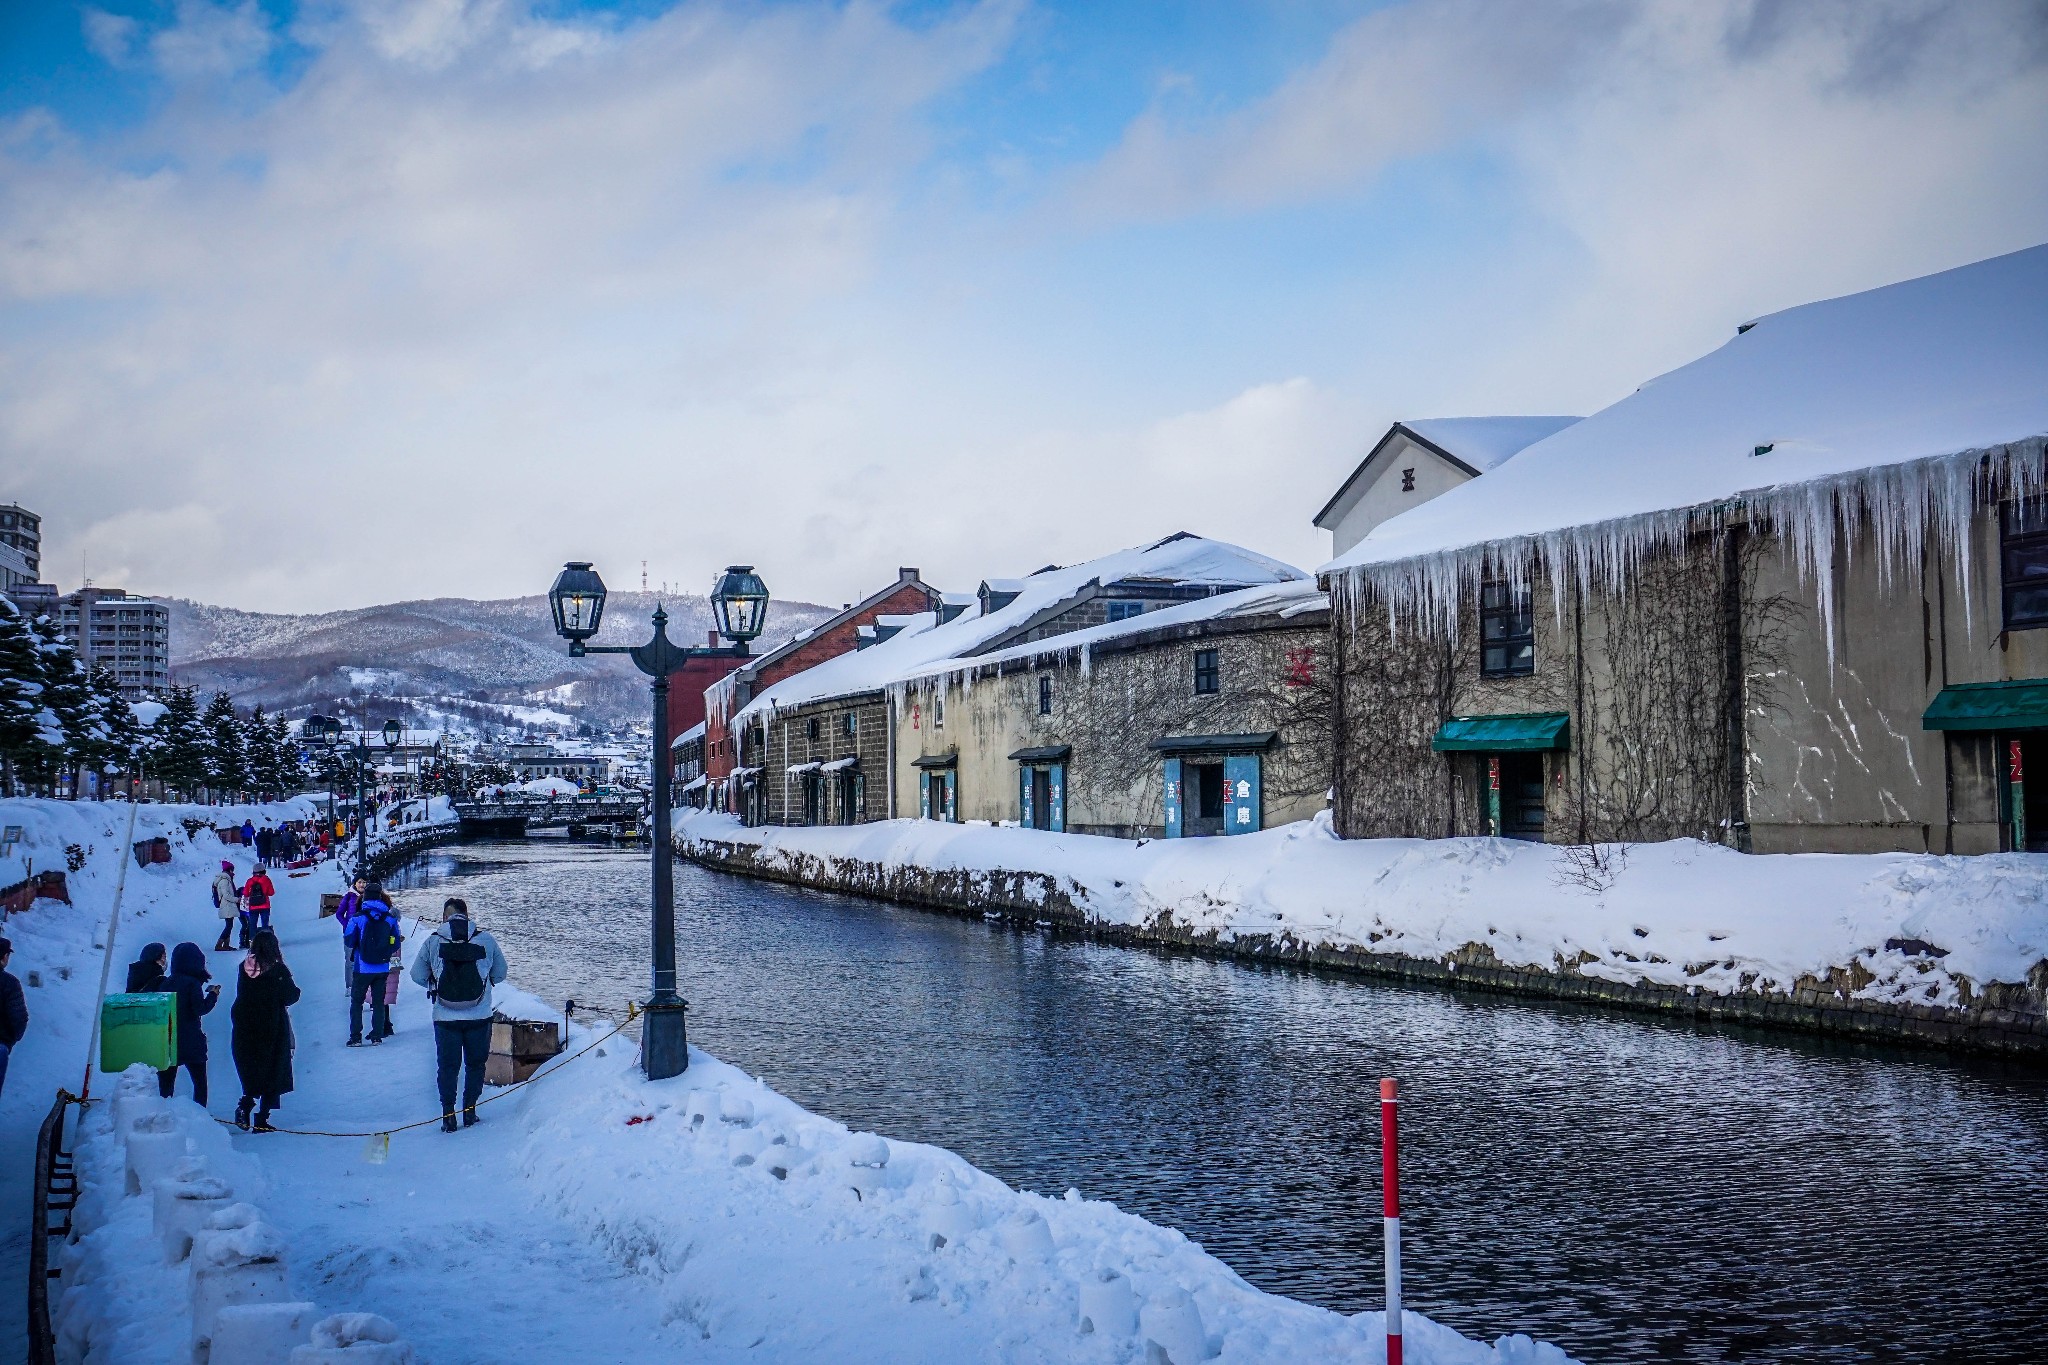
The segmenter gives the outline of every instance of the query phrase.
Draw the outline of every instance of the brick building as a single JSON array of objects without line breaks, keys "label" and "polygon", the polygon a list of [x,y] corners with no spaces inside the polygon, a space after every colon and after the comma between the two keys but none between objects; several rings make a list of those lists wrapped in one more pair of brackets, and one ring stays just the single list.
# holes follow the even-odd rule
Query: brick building
[{"label": "brick building", "polygon": [[900,567],[896,581],[736,669],[727,669],[727,661],[716,661],[719,671],[704,680],[689,707],[679,707],[678,695],[687,690],[681,676],[671,688],[671,732],[679,734],[701,721],[705,726],[703,772],[709,788],[717,793],[740,763],[729,721],[753,699],[781,680],[803,672],[840,655],[851,653],[894,630],[882,618],[915,616],[940,610],[943,595],[922,581],[917,567]]}]

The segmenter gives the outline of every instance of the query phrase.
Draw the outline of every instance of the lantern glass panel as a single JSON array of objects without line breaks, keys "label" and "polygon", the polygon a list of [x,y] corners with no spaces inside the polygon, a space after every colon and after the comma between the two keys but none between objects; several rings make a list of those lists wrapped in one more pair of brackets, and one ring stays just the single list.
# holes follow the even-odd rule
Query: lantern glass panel
[{"label": "lantern glass panel", "polygon": [[721,634],[731,641],[742,642],[758,638],[764,627],[769,595],[766,585],[750,566],[730,566],[714,587],[712,599]]},{"label": "lantern glass panel", "polygon": [[549,594],[557,634],[572,640],[585,640],[596,634],[600,623],[606,597],[606,588],[588,562],[570,562],[559,574]]}]

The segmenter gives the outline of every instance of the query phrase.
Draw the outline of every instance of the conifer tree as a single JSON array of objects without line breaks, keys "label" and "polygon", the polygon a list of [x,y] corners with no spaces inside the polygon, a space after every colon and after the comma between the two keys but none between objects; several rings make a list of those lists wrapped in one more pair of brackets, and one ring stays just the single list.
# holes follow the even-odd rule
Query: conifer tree
[{"label": "conifer tree", "polygon": [[71,774],[73,797],[79,795],[80,771],[102,733],[89,685],[89,677],[74,648],[63,637],[59,624],[47,616],[38,616],[30,625],[36,639],[43,684],[43,722],[36,740],[35,764],[37,780],[47,789],[56,788],[63,773]]},{"label": "conifer tree", "polygon": [[167,710],[154,726],[145,747],[152,762],[151,773],[182,794],[191,796],[207,781],[208,769],[207,735],[193,689],[188,686],[172,685],[164,699]]},{"label": "conifer tree", "polygon": [[249,788],[248,769],[242,727],[229,695],[224,691],[215,693],[201,719],[206,738],[205,783],[223,795],[245,792]]},{"label": "conifer tree", "polygon": [[275,791],[277,760],[267,716],[263,708],[258,704],[247,719],[238,725],[243,757],[243,786],[259,799],[268,799]]},{"label": "conifer tree", "polygon": [[25,776],[22,766],[30,760],[36,740],[43,687],[38,640],[26,619],[12,601],[0,596],[0,769],[4,769],[5,791],[14,795]]},{"label": "conifer tree", "polygon": [[298,744],[285,717],[279,713],[269,719],[271,747],[276,759],[273,787],[281,798],[296,794],[305,784],[305,775]]},{"label": "conifer tree", "polygon": [[88,684],[101,734],[87,754],[87,761],[102,774],[102,791],[107,789],[107,774],[130,773],[135,770],[143,729],[132,706],[122,694],[115,672],[104,665],[96,665],[89,671]]}]

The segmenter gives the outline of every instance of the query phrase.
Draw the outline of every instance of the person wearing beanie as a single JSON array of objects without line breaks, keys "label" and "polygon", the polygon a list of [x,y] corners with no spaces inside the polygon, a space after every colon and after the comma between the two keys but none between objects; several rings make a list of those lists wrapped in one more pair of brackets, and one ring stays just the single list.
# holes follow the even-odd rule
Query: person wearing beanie
[{"label": "person wearing beanie", "polygon": [[220,933],[214,947],[215,951],[231,951],[230,938],[240,916],[240,891],[234,876],[234,863],[223,859],[220,872],[213,878],[212,893],[217,914],[222,921]]}]

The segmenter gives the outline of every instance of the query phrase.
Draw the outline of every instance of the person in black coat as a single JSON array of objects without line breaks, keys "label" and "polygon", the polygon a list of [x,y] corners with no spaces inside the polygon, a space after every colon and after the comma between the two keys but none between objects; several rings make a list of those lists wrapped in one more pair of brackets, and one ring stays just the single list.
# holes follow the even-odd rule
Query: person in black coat
[{"label": "person in black coat", "polygon": [[128,966],[126,993],[147,993],[167,991],[166,946],[159,942],[152,942],[145,945],[138,960]]},{"label": "person in black coat", "polygon": [[177,995],[177,1058],[173,1067],[159,1072],[160,1094],[167,1099],[173,1095],[178,1067],[183,1065],[191,1079],[194,1100],[204,1108],[208,1099],[207,1066],[207,1040],[200,1020],[216,1006],[221,988],[211,981],[203,950],[192,942],[181,942],[172,950],[170,978],[165,988]]},{"label": "person in black coat", "polygon": [[[243,1092],[234,1117],[238,1126],[258,1132],[273,1131],[269,1115],[280,1106],[280,1096],[293,1090],[292,1053],[293,1038],[287,1010],[302,995],[283,959],[275,932],[261,929],[253,937],[250,951],[236,973],[237,993],[231,1012],[232,1032],[231,1048]],[[251,1129],[251,1109],[256,1111]]]},{"label": "person in black coat", "polygon": [[29,1017],[21,984],[8,969],[11,960],[12,946],[8,939],[0,936],[0,1090],[4,1090],[7,1063],[12,1051],[25,1035]]}]

